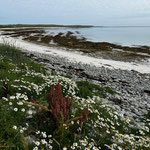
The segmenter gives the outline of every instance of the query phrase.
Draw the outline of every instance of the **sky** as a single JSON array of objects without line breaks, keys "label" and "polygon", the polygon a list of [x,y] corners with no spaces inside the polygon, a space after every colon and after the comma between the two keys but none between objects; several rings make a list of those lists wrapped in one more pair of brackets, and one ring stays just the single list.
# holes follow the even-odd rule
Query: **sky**
[{"label": "sky", "polygon": [[55,24],[74,25],[72,24],[79,25],[91,25],[114,26],[118,25],[125,26],[150,26],[150,0],[0,0],[0,24]]}]

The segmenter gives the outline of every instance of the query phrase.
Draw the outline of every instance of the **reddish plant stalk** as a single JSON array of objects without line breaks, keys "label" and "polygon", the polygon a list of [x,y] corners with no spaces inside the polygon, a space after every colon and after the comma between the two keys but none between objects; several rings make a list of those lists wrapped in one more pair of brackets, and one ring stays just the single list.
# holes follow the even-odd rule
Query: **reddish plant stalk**
[{"label": "reddish plant stalk", "polygon": [[[54,117],[55,121],[56,120],[58,128],[60,126],[60,122],[58,121],[63,121],[64,123],[72,118],[71,117],[71,116],[73,104],[73,97],[72,97],[71,101],[69,96],[65,99],[64,97],[63,99],[62,89],[61,91],[61,86],[58,82],[58,84],[52,87],[48,96],[48,108],[51,112]],[[86,121],[88,117],[88,108],[86,108],[81,114],[79,118],[80,124],[80,125]],[[36,104],[36,102],[33,98],[32,96],[31,99],[32,103]],[[39,112],[39,110],[38,106],[35,106],[36,111]],[[45,110],[42,111],[45,112]]]},{"label": "reddish plant stalk", "polygon": [[63,98],[61,87],[61,86],[58,82],[58,84],[52,87],[49,94],[48,99],[48,107],[51,111],[52,109],[53,115],[57,118],[55,119],[61,120],[63,114],[64,120],[65,121],[67,120],[70,119],[72,110],[73,100],[73,98],[71,101],[69,97],[66,98],[68,99]]}]

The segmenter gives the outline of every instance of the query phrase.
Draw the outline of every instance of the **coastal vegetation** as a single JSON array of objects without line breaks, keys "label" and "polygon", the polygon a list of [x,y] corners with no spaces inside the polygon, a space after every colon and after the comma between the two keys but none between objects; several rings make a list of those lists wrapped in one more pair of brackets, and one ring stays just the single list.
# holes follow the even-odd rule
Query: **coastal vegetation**
[{"label": "coastal vegetation", "polygon": [[114,110],[112,106],[108,104],[106,100],[107,94],[115,95],[117,91],[115,91],[108,87],[104,88],[86,81],[74,81],[73,79],[61,76],[40,64],[34,62],[18,49],[13,46],[5,44],[0,44],[0,131],[0,148],[8,150],[44,150],[48,149],[61,150],[81,149],[82,150],[89,149],[93,150],[100,149],[105,150],[109,149],[122,150],[130,150],[134,149],[138,150],[145,149],[145,150],[150,148],[150,136],[149,132],[150,124],[149,112],[143,120],[145,125],[137,126],[131,118],[125,116],[116,110]]}]

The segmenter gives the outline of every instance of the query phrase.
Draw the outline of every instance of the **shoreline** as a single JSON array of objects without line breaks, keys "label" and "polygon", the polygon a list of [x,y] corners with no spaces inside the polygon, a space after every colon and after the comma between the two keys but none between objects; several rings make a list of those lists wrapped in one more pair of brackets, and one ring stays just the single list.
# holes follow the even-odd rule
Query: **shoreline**
[{"label": "shoreline", "polygon": [[[11,29],[18,28],[37,28],[35,27],[40,28],[47,28],[56,27],[60,27],[75,28],[87,28],[96,27],[98,26],[88,25],[65,25],[51,24],[10,24],[6,25],[0,25],[0,30],[2,28],[6,29],[4,28],[13,28]],[[103,26],[99,26],[97,27],[101,27]]]},{"label": "shoreline", "polygon": [[94,57],[99,59],[103,59],[127,62],[141,62],[150,59],[150,47],[148,46],[144,46],[140,45],[136,46],[137,45],[131,46],[125,46],[114,43],[104,42],[98,42],[90,41],[83,36],[79,31],[70,32],[68,27],[66,32],[60,32],[56,33],[47,31],[46,28],[40,29],[27,28],[27,29],[23,28],[13,29],[8,28],[10,29],[3,29],[1,33],[1,35],[8,36],[15,38],[21,39],[25,41],[31,42],[40,45],[42,45],[50,47],[54,47],[58,49],[64,49],[64,47],[66,51],[77,51],[84,54],[85,55]]},{"label": "shoreline", "polygon": [[[16,46],[21,48],[21,49],[28,57],[50,69],[56,71],[57,73],[71,76],[75,80],[86,80],[104,87],[109,87],[116,91],[117,91],[117,95],[113,96],[107,95],[107,100],[109,104],[111,104],[116,109],[122,112],[124,115],[134,119],[140,126],[140,120],[150,109],[150,70],[149,63],[146,68],[147,69],[145,73],[143,73],[143,68],[144,64],[140,66],[139,64],[131,65],[131,63],[123,62],[124,66],[129,65],[127,71],[121,64],[120,68],[111,67],[109,63],[115,62],[113,63],[118,66],[118,61],[109,61],[105,59],[99,59],[81,54],[78,52],[69,52],[64,49],[60,48],[60,49],[52,47],[43,46],[16,39],[9,37],[5,39],[8,43]],[[136,67],[141,69],[141,73],[136,71]],[[2,36],[0,36],[0,44],[2,41]],[[92,65],[96,60],[97,65]]]},{"label": "shoreline", "polygon": [[33,52],[36,52],[49,55],[58,56],[66,59],[71,62],[75,62],[79,63],[88,64],[92,66],[100,67],[104,67],[108,68],[113,69],[130,70],[129,71],[133,70],[137,71],[141,73],[150,73],[150,59],[145,60],[147,61],[139,62],[133,62],[117,61],[109,59],[99,58],[93,57],[89,55],[84,54],[79,51],[73,50],[75,51],[67,51],[67,49],[66,48],[56,47],[51,47],[40,45],[26,41],[19,39],[1,35],[0,38],[0,43],[4,43],[5,42],[15,46],[19,48]]},{"label": "shoreline", "polygon": [[88,81],[95,84],[99,85],[103,87],[109,87],[117,92],[118,93],[114,96],[110,95],[107,95],[107,103],[112,105],[114,109],[118,110],[119,111],[127,117],[128,117],[132,120],[134,120],[140,127],[140,119],[146,115],[150,109],[150,84],[149,86],[150,80],[150,74],[142,74],[138,72],[134,71],[123,70],[117,69],[111,69],[103,67],[96,67],[86,64],[79,63],[75,62],[68,62],[65,58],[57,57],[52,55],[42,54],[41,53],[24,51],[24,52],[28,57],[50,69],[60,74],[68,75],[74,79],[72,80],[79,80]]}]

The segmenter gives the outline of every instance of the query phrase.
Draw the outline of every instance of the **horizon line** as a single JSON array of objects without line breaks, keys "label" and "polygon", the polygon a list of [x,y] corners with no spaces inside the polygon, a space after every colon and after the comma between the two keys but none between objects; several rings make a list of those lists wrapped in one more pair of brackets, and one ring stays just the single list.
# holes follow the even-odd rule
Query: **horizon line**
[{"label": "horizon line", "polygon": [[57,27],[61,26],[59,27],[63,26],[67,26],[65,27],[70,26],[76,26],[79,27],[77,26],[81,27],[79,26],[84,27],[150,27],[150,25],[97,25],[83,24],[41,24],[43,23],[38,24],[34,23],[36,24],[32,23],[34,24],[30,24],[24,23],[26,24],[0,24],[0,26],[37,26],[35,25],[40,26],[59,26]]}]

